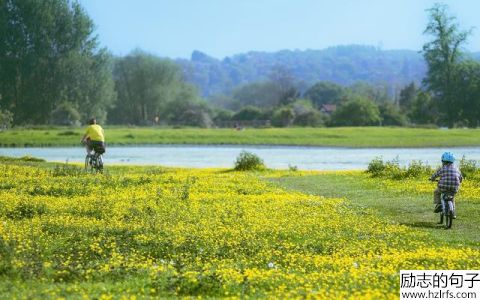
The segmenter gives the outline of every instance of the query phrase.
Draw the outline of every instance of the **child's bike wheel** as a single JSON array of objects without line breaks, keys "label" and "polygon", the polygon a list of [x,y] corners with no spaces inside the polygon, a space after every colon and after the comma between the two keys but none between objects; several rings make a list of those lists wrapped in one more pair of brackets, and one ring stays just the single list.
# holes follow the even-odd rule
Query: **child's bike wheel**
[{"label": "child's bike wheel", "polygon": [[453,203],[449,201],[447,205],[446,206],[445,226],[446,229],[450,229],[452,227],[453,217]]}]

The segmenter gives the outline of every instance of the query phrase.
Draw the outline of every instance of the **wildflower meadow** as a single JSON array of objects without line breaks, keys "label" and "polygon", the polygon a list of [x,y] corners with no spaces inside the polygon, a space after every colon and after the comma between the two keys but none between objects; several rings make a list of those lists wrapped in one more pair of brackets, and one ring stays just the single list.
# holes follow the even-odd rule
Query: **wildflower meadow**
[{"label": "wildflower meadow", "polygon": [[[85,299],[136,299],[170,297],[292,298],[398,298],[399,269],[475,269],[480,265],[479,249],[474,247],[433,246],[427,235],[379,216],[367,208],[359,210],[347,199],[329,198],[284,189],[272,182],[272,178],[311,176],[316,172],[288,171],[261,171],[243,172],[215,169],[182,169],[155,167],[110,167],[105,174],[85,174],[79,167],[31,162],[5,162],[0,165],[0,298]],[[388,188],[421,189],[422,185],[405,184],[400,187],[385,179],[380,179]],[[478,193],[479,188],[467,183],[465,193]]]}]

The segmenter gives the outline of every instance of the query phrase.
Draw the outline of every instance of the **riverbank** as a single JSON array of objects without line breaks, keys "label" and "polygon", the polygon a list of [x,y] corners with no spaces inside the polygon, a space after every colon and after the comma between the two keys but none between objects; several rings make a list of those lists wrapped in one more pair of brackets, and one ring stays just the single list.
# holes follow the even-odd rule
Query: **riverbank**
[{"label": "riverbank", "polygon": [[[407,128],[375,127],[314,128],[289,128],[245,129],[240,131],[232,129],[211,129],[189,128],[176,129],[168,128],[138,127],[110,127],[105,128],[108,145],[147,145],[158,144],[167,145],[171,144],[182,145],[284,145],[307,146],[342,147],[356,147],[360,148],[375,147],[403,148],[410,147],[441,147],[480,146],[480,129],[429,129]],[[37,129],[28,129],[22,128],[0,131],[0,147],[41,147],[64,146],[78,146],[84,132],[84,128],[54,127],[41,127]]]}]

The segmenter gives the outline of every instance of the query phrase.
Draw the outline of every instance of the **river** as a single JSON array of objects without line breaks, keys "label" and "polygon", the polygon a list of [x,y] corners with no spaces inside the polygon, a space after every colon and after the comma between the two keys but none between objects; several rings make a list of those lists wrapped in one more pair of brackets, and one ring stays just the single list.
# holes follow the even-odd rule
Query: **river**
[{"label": "river", "polygon": [[[433,166],[439,164],[441,154],[446,151],[451,151],[460,159],[464,154],[467,159],[480,160],[480,147],[440,148],[359,148],[316,147],[278,146],[211,146],[185,145],[150,145],[148,146],[112,146],[107,148],[107,152],[104,156],[105,164],[156,165],[199,168],[208,167],[232,167],[237,156],[243,150],[254,153],[261,157],[269,168],[280,169],[286,169],[293,165],[304,170],[332,170],[365,169],[370,161],[376,157],[381,157],[385,160],[398,159],[403,166],[413,160],[420,160]],[[59,147],[41,148],[34,147],[30,148],[0,148],[0,155],[19,157],[27,155],[44,159],[48,161],[65,162],[83,162],[85,154],[84,149],[79,147]]]}]

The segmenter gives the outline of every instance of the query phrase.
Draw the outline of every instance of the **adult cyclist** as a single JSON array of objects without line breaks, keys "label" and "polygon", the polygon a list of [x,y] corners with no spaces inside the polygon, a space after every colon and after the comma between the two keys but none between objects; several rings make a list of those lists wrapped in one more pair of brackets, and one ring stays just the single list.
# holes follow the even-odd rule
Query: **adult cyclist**
[{"label": "adult cyclist", "polygon": [[85,145],[86,147],[87,154],[92,154],[92,151],[102,154],[105,152],[105,144],[104,131],[102,127],[97,124],[96,118],[91,118],[89,121],[89,125],[87,126],[86,131],[82,139],[81,138],[81,143]]}]

